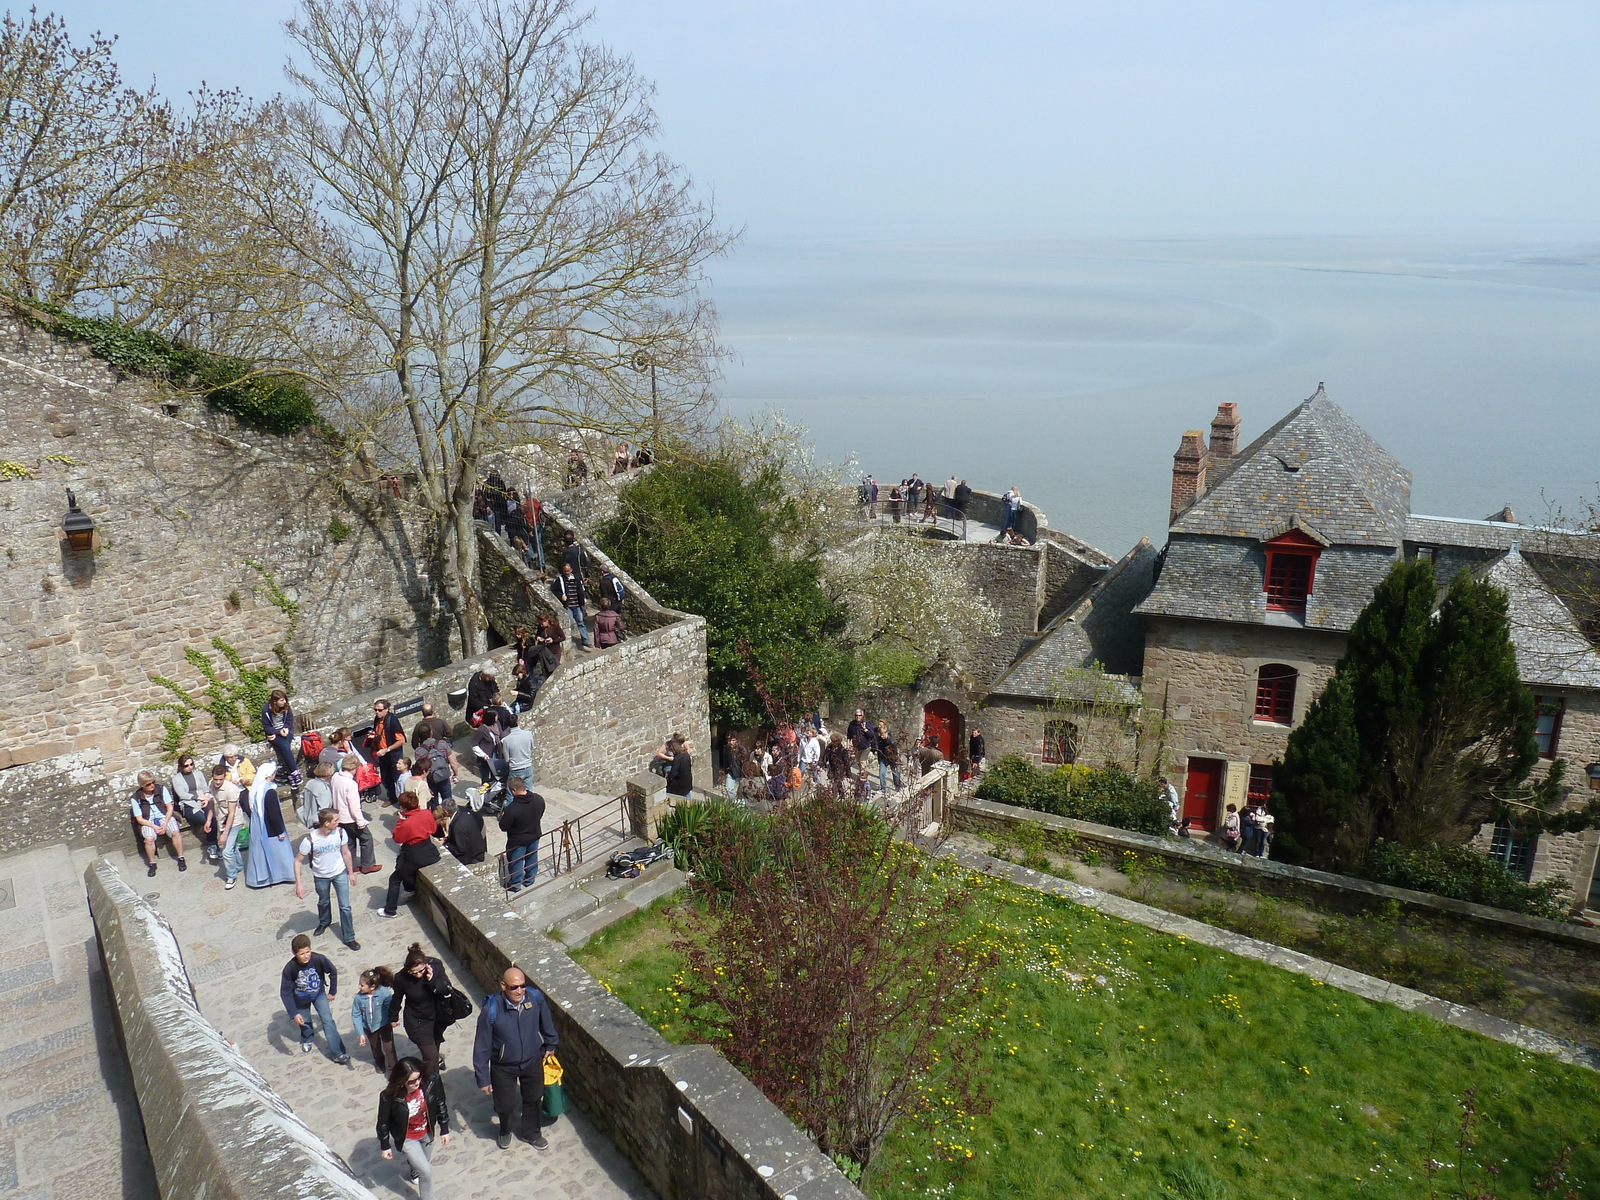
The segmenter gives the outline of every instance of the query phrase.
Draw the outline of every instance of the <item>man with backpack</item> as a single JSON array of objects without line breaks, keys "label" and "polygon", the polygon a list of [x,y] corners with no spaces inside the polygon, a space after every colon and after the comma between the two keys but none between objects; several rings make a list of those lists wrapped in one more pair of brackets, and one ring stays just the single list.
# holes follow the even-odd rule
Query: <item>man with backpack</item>
[{"label": "man with backpack", "polygon": [[572,561],[563,561],[561,573],[552,584],[552,591],[569,614],[581,650],[589,651],[589,638],[585,620],[585,595],[581,575],[575,570]]},{"label": "man with backpack", "polygon": [[447,801],[453,798],[452,787],[458,773],[458,766],[451,744],[441,735],[433,734],[419,723],[418,731],[431,734],[415,746],[417,753],[417,762],[412,765],[414,774],[420,769],[424,772],[432,795],[439,801]]},{"label": "man with backpack", "polygon": [[491,1097],[499,1121],[498,1148],[509,1150],[514,1133],[540,1151],[548,1149],[548,1142],[541,1133],[545,1064],[560,1041],[546,1000],[538,990],[529,986],[524,971],[513,965],[502,973],[499,993],[485,997],[479,1013],[474,1044],[473,1063],[475,1080],[480,1089]]}]

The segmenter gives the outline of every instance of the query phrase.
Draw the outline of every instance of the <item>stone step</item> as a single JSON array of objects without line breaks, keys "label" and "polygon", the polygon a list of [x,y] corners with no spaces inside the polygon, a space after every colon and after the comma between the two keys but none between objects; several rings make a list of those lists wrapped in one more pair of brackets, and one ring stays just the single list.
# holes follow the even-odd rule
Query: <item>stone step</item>
[{"label": "stone step", "polygon": [[596,888],[596,906],[590,911],[563,924],[555,930],[555,936],[570,948],[576,948],[586,943],[595,933],[647,906],[659,897],[670,893],[685,882],[684,874],[671,865],[669,860],[663,860],[646,869],[637,880],[606,880],[607,885],[617,885],[616,890]]}]

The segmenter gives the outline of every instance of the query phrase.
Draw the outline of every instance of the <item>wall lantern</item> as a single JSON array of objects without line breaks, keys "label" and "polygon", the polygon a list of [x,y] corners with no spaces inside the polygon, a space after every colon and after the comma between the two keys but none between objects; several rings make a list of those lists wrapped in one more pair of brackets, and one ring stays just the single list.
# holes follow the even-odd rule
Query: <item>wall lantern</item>
[{"label": "wall lantern", "polygon": [[67,493],[69,509],[62,523],[63,530],[69,549],[77,553],[84,553],[93,551],[95,524],[91,518],[79,508],[74,493],[68,488]]},{"label": "wall lantern", "polygon": [[1591,790],[1600,791],[1600,762],[1589,763],[1586,769],[1586,773]]}]

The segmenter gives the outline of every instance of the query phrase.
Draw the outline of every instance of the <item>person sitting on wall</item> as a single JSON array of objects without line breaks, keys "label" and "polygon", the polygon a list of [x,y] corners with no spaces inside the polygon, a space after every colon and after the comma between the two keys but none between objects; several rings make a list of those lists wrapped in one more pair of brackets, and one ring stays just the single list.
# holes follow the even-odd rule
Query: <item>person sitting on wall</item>
[{"label": "person sitting on wall", "polygon": [[136,786],[130,798],[130,814],[135,831],[139,838],[139,846],[147,865],[147,875],[153,877],[157,872],[156,846],[159,838],[166,836],[181,873],[188,868],[183,852],[181,834],[169,790],[158,782],[152,772],[145,770],[138,773]]},{"label": "person sitting on wall", "polygon": [[468,865],[482,863],[486,858],[487,844],[482,814],[470,807],[457,807],[453,801],[446,801],[442,807],[449,815],[444,847],[459,861]]}]

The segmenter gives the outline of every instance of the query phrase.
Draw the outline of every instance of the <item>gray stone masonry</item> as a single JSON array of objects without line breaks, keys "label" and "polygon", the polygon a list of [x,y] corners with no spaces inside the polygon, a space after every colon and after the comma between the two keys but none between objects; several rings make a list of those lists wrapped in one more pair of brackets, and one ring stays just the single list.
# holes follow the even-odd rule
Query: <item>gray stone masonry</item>
[{"label": "gray stone masonry", "polygon": [[[350,951],[330,933],[313,939],[315,948],[332,960],[340,973],[332,1014],[353,1060],[347,1068],[331,1061],[320,1033],[313,1054],[300,1053],[297,1032],[278,999],[278,980],[294,934],[314,932],[317,899],[308,882],[306,899],[297,899],[291,885],[224,890],[218,870],[191,859],[190,871],[179,874],[170,859],[162,859],[157,877],[149,880],[132,856],[115,859],[124,878],[157,895],[162,917],[171,923],[202,1017],[235,1047],[241,1071],[254,1074],[349,1167],[361,1184],[383,1197],[413,1195],[401,1181],[402,1161],[381,1159],[375,1132],[376,1103],[383,1083],[366,1048],[357,1047],[349,1020],[359,971],[381,964],[399,970],[409,944],[419,941],[478,1006],[489,986],[475,978],[430,922],[421,902],[402,903],[396,919],[377,918],[388,873],[359,876],[351,888],[359,951]],[[574,1109],[547,1129],[548,1152],[517,1144],[507,1152],[497,1150],[492,1100],[476,1087],[470,1062],[475,1016],[450,1030],[444,1044],[444,1080],[451,1111],[450,1146],[433,1145],[438,1193],[445,1200],[505,1200],[532,1195],[583,1197],[587,1200],[650,1200],[655,1193],[619,1150],[582,1111]],[[375,820],[381,864],[391,864],[393,848],[382,835],[393,819],[389,809]],[[248,1200],[302,1195],[291,1188],[246,1192]],[[400,1054],[416,1053],[402,1028],[394,1036]],[[303,832],[291,816],[296,843]]]},{"label": "gray stone masonry", "polygon": [[947,844],[941,852],[967,867],[1037,891],[1065,898],[1109,916],[1301,975],[1369,1000],[1386,1003],[1531,1052],[1548,1055],[1569,1064],[1600,1071],[1600,1051],[1499,1017],[1447,1001],[1294,951],[1022,867],[981,853]]},{"label": "gray stone masonry", "polygon": [[99,860],[86,870],[89,901],[143,1118],[147,1142],[164,1200],[290,1196],[312,1200],[373,1200],[373,1193],[351,1175],[345,1164],[202,1014],[173,930],[153,905],[139,897],[109,860]]},{"label": "gray stone masonry", "polygon": [[447,858],[421,875],[419,899],[455,954],[484,987],[514,962],[550,1000],[559,1030],[572,1101],[604,1128],[665,1200],[860,1200],[861,1194],[799,1130],[717,1052],[706,1046],[672,1046],[571,959],[558,944],[539,934],[466,870]]},{"label": "gray stone masonry", "polygon": [[0,859],[0,945],[6,965],[0,976],[0,1019],[7,1033],[0,1054],[0,1195],[21,1200],[157,1200],[158,1193],[127,1061],[121,1047],[93,925],[86,902],[81,867],[63,846],[55,845]]},{"label": "gray stone masonry", "polygon": [[964,796],[951,810],[949,826],[962,831],[1001,831],[1029,824],[1069,835],[1083,845],[1119,855],[1126,850],[1161,857],[1176,875],[1206,879],[1220,872],[1231,873],[1249,890],[1355,914],[1378,910],[1393,900],[1409,915],[1466,926],[1520,943],[1538,939],[1600,961],[1600,929],[1533,917],[1481,905],[1250,856],[1222,852],[1180,839],[1155,837]]},{"label": "gray stone masonry", "polygon": [[[400,506],[355,480],[327,444],[306,435],[280,437],[243,431],[228,419],[148,379],[121,376],[81,348],[7,316],[0,314],[0,459],[17,467],[0,473],[0,601],[8,617],[0,692],[0,769],[92,749],[111,756],[153,749],[163,733],[158,715],[138,708],[171,697],[151,676],[167,676],[193,691],[205,684],[184,653],[193,646],[222,663],[210,640],[221,637],[253,665],[268,663],[288,621],[260,592],[261,577],[245,560],[259,561],[301,608],[292,646],[294,694],[329,699],[443,661],[444,652],[419,566],[428,560],[419,527]],[[60,536],[68,487],[97,525],[98,550],[86,558],[66,553]],[[201,750],[224,741],[205,716],[193,728]]]}]

